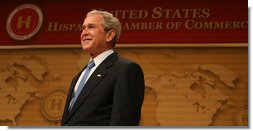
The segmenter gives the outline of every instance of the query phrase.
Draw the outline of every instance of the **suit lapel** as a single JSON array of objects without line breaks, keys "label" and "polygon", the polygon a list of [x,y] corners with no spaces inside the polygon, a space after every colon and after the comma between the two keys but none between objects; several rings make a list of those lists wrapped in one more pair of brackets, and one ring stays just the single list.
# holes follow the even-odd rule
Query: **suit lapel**
[{"label": "suit lapel", "polygon": [[[96,87],[100,82],[107,74],[107,68],[109,68],[113,63],[116,59],[118,55],[117,54],[116,52],[106,58],[96,69],[87,81],[83,89],[80,93],[73,107],[72,108],[71,112],[69,112],[67,119],[71,117],[72,115],[85,100],[88,96]],[[74,82],[74,84],[73,86],[76,84]],[[73,88],[75,87],[71,87]],[[72,90],[73,92],[73,89]]]},{"label": "suit lapel", "polygon": [[[80,93],[71,111],[71,112],[76,110],[85,99],[85,98],[89,97],[88,96],[91,92],[102,79],[103,79],[106,74],[106,71],[107,70],[103,69],[100,68],[95,70],[86,83],[84,87]],[[101,77],[96,76],[98,75],[99,73]]]},{"label": "suit lapel", "polygon": [[74,78],[72,81],[71,85],[70,86],[69,93],[68,91],[68,96],[66,101],[65,108],[63,114],[62,121],[66,122],[65,121],[66,119],[69,114],[69,104],[72,98],[72,95],[77,81],[83,71],[87,66],[85,66]]}]

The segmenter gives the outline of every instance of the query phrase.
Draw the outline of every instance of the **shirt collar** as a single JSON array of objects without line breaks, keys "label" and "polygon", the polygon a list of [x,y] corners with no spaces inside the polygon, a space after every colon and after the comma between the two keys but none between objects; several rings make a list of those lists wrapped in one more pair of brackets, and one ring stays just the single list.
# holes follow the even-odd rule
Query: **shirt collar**
[{"label": "shirt collar", "polygon": [[[95,67],[96,66],[100,65],[100,63],[103,63],[101,62],[107,58],[107,57],[113,53],[114,53],[113,49],[110,49],[100,54],[96,57],[93,59],[95,63]],[[91,58],[90,61],[92,60]]]}]

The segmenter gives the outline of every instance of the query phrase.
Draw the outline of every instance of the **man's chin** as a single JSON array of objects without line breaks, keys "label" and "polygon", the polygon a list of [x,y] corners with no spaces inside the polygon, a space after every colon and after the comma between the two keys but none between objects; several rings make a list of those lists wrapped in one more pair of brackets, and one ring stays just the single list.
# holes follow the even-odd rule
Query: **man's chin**
[{"label": "man's chin", "polygon": [[82,48],[85,49],[89,48],[89,43],[82,43]]},{"label": "man's chin", "polygon": [[90,51],[90,47],[86,45],[82,45],[82,49],[86,52],[89,53]]}]

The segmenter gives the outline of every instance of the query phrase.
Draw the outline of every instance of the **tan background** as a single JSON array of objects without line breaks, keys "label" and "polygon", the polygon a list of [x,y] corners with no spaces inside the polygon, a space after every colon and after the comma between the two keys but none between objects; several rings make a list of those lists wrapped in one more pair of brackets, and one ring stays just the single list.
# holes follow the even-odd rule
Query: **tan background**
[{"label": "tan background", "polygon": [[[150,126],[207,126],[211,125],[224,126],[247,125],[248,109],[248,47],[214,48],[167,48],[117,48],[116,51],[123,56],[133,60],[140,64],[144,71],[146,87],[145,94],[145,98],[142,110],[142,114],[141,125]],[[79,71],[81,67],[85,65],[89,58],[81,49],[18,49],[16,50],[0,50],[0,71],[1,75],[0,90],[1,103],[0,112],[0,125],[43,126],[59,125],[59,114],[62,110],[64,103],[57,107],[44,103],[50,92],[59,91],[67,92],[71,81],[74,75]],[[213,107],[220,106],[218,102],[214,105],[209,106],[216,109],[213,114],[208,116],[209,122],[204,123],[202,119],[197,119],[199,115],[194,115],[196,110],[200,115],[207,116],[205,113],[209,111],[209,108],[201,106],[200,102],[195,104],[192,111],[184,110],[185,99],[174,99],[173,94],[171,97],[170,77],[172,72],[182,72],[183,69],[193,65],[197,65],[203,67],[206,65],[216,65],[212,67],[221,67],[230,71],[239,77],[231,84],[235,84],[233,88],[227,86],[219,79],[222,78],[226,79],[232,76],[228,76],[216,77],[212,80],[220,93],[225,95],[227,100],[231,101],[234,104],[229,104],[223,108]],[[51,110],[55,113],[52,118],[48,118],[43,112]],[[183,84],[180,77],[177,82],[173,81],[173,85],[178,85]],[[56,98],[56,102],[58,98],[64,98],[64,96],[56,95],[49,100]],[[29,83],[28,85],[24,84],[20,84],[17,80],[22,78],[23,83]],[[33,93],[18,92],[18,91],[33,91]],[[169,113],[174,110],[179,111],[179,113]],[[21,97],[20,93],[25,94],[26,98]],[[160,106],[164,102],[169,106]],[[219,94],[213,93],[214,99]],[[174,102],[178,106],[171,106]],[[41,79],[38,77],[41,72]],[[195,105],[200,103],[200,107]],[[33,76],[37,73],[37,77]],[[203,93],[201,89],[199,93]],[[175,115],[175,119],[171,117]],[[208,70],[209,73],[213,71]],[[174,122],[169,121],[172,119]],[[175,98],[178,98],[175,94]],[[223,72],[223,70],[218,71]]]}]

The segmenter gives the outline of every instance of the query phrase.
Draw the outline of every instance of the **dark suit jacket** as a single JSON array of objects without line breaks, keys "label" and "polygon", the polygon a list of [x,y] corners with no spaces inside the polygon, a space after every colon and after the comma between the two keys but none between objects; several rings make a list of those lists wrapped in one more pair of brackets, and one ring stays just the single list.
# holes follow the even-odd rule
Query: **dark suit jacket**
[{"label": "dark suit jacket", "polygon": [[127,59],[120,57],[117,53],[113,53],[104,60],[96,69],[90,77],[87,82],[76,101],[70,112],[68,110],[69,105],[73,91],[75,85],[81,72],[75,77],[73,79],[71,84],[66,102],[61,124],[71,126],[105,126],[110,125],[121,126],[136,126],[139,124],[141,113],[141,107],[143,102],[144,94],[144,76],[141,67],[137,64]]}]

